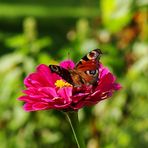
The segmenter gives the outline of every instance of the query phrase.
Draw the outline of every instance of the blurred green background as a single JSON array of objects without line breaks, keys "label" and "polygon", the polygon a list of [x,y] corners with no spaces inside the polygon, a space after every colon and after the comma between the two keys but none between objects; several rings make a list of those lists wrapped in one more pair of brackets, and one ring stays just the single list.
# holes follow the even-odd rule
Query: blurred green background
[{"label": "blurred green background", "polygon": [[82,0],[78,1],[72,0],[65,0],[61,1],[57,0],[52,1],[44,0],[41,1],[37,0],[0,0],[0,148],[77,148],[69,123],[66,120],[65,116],[60,112],[52,110],[27,113],[22,108],[23,103],[16,100],[21,95],[21,90],[24,89],[23,80],[29,73],[34,72],[37,65],[42,63],[47,64],[56,64],[61,61],[70,57],[76,62],[85,54],[89,51],[95,48],[100,48],[104,54],[100,61],[111,70],[117,77],[118,82],[122,84],[123,88],[121,91],[115,93],[112,98],[101,102],[95,106],[87,108],[81,109],[79,113],[86,144],[88,148],[148,148],[148,10],[147,12],[148,4],[146,0]]}]

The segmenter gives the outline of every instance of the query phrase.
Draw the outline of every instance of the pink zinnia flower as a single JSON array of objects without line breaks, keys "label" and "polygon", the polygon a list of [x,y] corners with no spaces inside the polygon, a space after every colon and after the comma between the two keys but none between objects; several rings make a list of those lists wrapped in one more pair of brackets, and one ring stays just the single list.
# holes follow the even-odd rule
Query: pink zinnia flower
[{"label": "pink zinnia flower", "polygon": [[[92,86],[94,85],[85,85],[78,87],[74,87],[70,84],[64,80],[58,75],[50,71],[49,67],[43,64],[41,64],[36,68],[36,72],[31,74],[25,78],[24,83],[27,89],[22,92],[26,95],[24,95],[19,98],[18,99],[25,102],[24,106],[24,110],[27,111],[32,111],[43,110],[54,109],[68,111],[73,110],[77,110],[85,106],[88,106],[93,105],[97,103],[102,100],[106,99],[112,96],[113,92],[120,89],[121,85],[115,82],[116,79],[114,75],[106,68],[101,64],[100,63],[99,74],[99,80],[97,84],[98,85]],[[60,63],[60,66],[64,68],[74,68],[74,64],[72,61],[68,60]]]}]

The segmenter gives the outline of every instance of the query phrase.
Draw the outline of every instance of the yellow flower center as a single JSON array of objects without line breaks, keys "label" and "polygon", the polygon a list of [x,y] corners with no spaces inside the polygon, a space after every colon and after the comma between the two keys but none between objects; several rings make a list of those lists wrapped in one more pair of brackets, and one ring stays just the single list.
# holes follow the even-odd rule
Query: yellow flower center
[{"label": "yellow flower center", "polygon": [[67,82],[65,82],[62,80],[58,80],[55,82],[55,86],[60,88],[65,87],[72,87],[72,85]]}]

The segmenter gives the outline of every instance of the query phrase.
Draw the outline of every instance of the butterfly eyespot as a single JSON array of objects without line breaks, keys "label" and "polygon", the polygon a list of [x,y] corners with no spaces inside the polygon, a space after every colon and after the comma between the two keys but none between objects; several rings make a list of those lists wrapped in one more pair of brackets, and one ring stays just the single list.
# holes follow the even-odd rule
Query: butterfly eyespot
[{"label": "butterfly eyespot", "polygon": [[87,57],[90,61],[92,59],[96,59],[97,55],[97,52],[95,51],[91,51],[91,52],[87,54]]},{"label": "butterfly eyespot", "polygon": [[49,67],[53,70],[51,71],[58,72],[59,70],[60,69],[56,66],[52,65]]},{"label": "butterfly eyespot", "polygon": [[97,75],[98,74],[98,70],[88,70],[87,69],[86,74],[91,75]]}]

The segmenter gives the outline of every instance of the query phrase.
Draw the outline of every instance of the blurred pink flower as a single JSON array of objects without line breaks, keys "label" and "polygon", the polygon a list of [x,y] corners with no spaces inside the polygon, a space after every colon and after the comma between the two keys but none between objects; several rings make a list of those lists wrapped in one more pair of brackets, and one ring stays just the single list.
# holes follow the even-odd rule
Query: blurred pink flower
[{"label": "blurred pink flower", "polygon": [[[51,72],[48,66],[41,64],[36,68],[36,72],[31,74],[25,78],[24,83],[27,89],[22,91],[25,95],[18,98],[18,100],[24,101],[25,102],[24,106],[24,110],[27,111],[32,111],[43,110],[54,109],[68,111],[73,110],[77,110],[85,106],[88,106],[93,105],[97,103],[102,100],[106,99],[112,96],[113,92],[120,89],[121,85],[115,82],[116,79],[114,75],[106,68],[101,64],[100,63],[99,74],[99,81],[96,86],[90,85],[84,85],[80,87],[74,87],[70,84],[66,82],[60,76],[56,74]],[[66,60],[62,62],[61,61],[60,66],[64,68],[74,68],[74,64],[71,60]]]}]

